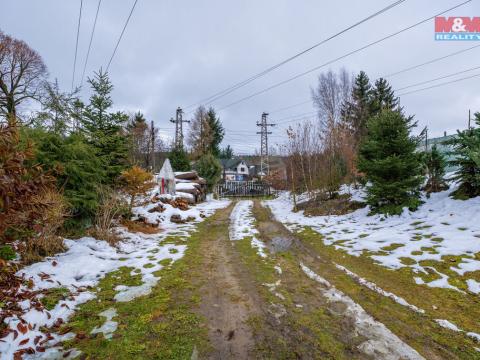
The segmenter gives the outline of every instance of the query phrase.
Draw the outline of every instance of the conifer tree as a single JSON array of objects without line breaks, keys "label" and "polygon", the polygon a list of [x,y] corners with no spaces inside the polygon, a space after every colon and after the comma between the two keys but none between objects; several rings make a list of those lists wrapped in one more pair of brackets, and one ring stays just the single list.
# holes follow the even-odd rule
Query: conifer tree
[{"label": "conifer tree", "polygon": [[113,102],[110,95],[113,89],[107,73],[101,70],[95,74],[94,78],[89,78],[88,81],[92,88],[93,92],[89,103],[84,110],[81,119],[82,128],[88,141],[97,149],[97,155],[102,161],[106,170],[105,184],[112,184],[122,171],[127,167],[128,161],[128,139],[124,133],[123,127],[128,120],[128,116],[122,112],[110,112]]},{"label": "conifer tree", "polygon": [[222,159],[231,159],[234,157],[234,153],[232,148],[230,145],[226,145],[228,146],[226,147],[220,151],[220,155],[219,158]]},{"label": "conifer tree", "polygon": [[[458,131],[458,136],[446,142],[454,148],[451,154],[455,157],[448,163],[452,166],[458,168],[452,179],[460,183],[458,189],[451,194],[456,198],[465,199],[474,197],[480,195],[480,127],[468,129],[463,131]],[[475,123],[480,126],[480,114],[478,111],[475,115]]]},{"label": "conifer tree", "polygon": [[379,78],[375,83],[373,91],[373,98],[372,103],[373,113],[376,114],[383,110],[394,110],[398,108],[399,102],[398,98],[396,97],[392,88],[389,84],[387,80],[383,78]]},{"label": "conifer tree", "polygon": [[447,162],[444,155],[439,151],[436,145],[433,145],[432,149],[426,153],[425,159],[425,163],[427,171],[427,183],[425,189],[427,193],[443,191],[449,188],[444,178],[445,174],[445,169]]},{"label": "conifer tree", "polygon": [[171,163],[172,167],[174,171],[187,171],[191,170],[190,162],[188,156],[187,152],[182,148],[174,148],[169,154],[169,159]]},{"label": "conifer tree", "polygon": [[411,210],[415,210],[420,204],[420,186],[423,181],[421,158],[421,154],[416,153],[417,140],[411,136],[410,131],[413,125],[411,123],[412,119],[404,117],[400,111],[384,110],[377,115],[368,120],[367,126],[368,134],[360,149],[358,167],[365,175],[367,183],[367,202],[371,207],[372,213],[400,214],[403,207],[407,207]]},{"label": "conifer tree", "polygon": [[98,186],[105,177],[103,163],[100,158],[96,155],[96,149],[91,145],[86,142],[84,136],[80,133],[73,133],[66,137],[60,135],[52,132],[45,132],[39,129],[35,129],[25,135],[35,143],[35,158],[36,162],[43,164],[44,168],[54,174],[57,182],[57,188],[62,189],[66,199],[70,206],[71,216],[67,221],[67,225],[71,224],[88,223],[94,216],[99,203]]},{"label": "conifer tree", "polygon": [[222,172],[222,166],[219,161],[219,160],[215,158],[212,154],[206,154],[199,159],[195,164],[195,168],[200,176],[204,178],[207,182],[207,187],[208,185],[209,190],[213,189],[214,185],[220,180]]},{"label": "conifer tree", "polygon": [[225,133],[223,126],[220,120],[217,116],[215,111],[213,107],[210,107],[207,113],[207,120],[208,126],[211,132],[211,140],[207,147],[207,152],[211,153],[213,156],[218,157],[220,156],[220,145],[223,140]]},{"label": "conifer tree", "polygon": [[363,70],[356,76],[352,90],[351,100],[344,104],[342,111],[342,117],[352,130],[354,134],[357,143],[359,143],[366,134],[366,127],[368,119],[371,117],[373,109],[372,105],[373,97],[373,90],[367,75]]}]

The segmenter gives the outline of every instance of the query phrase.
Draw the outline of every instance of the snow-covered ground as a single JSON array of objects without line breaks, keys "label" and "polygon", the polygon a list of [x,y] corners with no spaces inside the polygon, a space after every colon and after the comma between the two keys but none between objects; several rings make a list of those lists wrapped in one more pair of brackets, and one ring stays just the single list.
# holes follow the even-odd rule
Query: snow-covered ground
[{"label": "snow-covered ground", "polygon": [[247,237],[251,238],[251,246],[257,250],[258,255],[264,258],[267,256],[265,252],[266,245],[262,241],[258,239],[258,231],[255,227],[255,220],[252,214],[253,201],[249,200],[242,200],[236,204],[230,216],[230,240],[241,240]]},{"label": "snow-covered ground", "polygon": [[[447,255],[462,256],[457,262],[449,262],[451,270],[467,278],[466,284],[469,291],[476,294],[480,293],[480,283],[473,278],[467,279],[472,272],[480,270],[480,215],[480,197],[464,201],[452,199],[449,195],[454,189],[434,194],[415,212],[406,210],[399,216],[386,217],[381,215],[368,216],[369,208],[360,209],[350,214],[337,216],[321,216],[305,217],[302,212],[292,213],[292,202],[288,193],[283,193],[276,199],[263,202],[266,206],[270,207],[277,220],[283,223],[291,230],[298,230],[307,225],[322,235],[325,243],[334,246],[356,256],[367,255],[383,266],[394,269],[409,266],[417,273],[437,273],[437,279],[425,284],[432,287],[452,288],[459,290],[448,282],[448,275],[439,272],[432,267],[418,264],[423,260],[431,260],[442,261],[442,257]],[[362,199],[362,191],[352,191],[352,198],[356,200]],[[420,276],[415,278],[418,284],[425,282]],[[405,258],[412,259],[405,262]]]},{"label": "snow-covered ground", "polygon": [[[16,350],[29,348],[45,350],[29,358],[54,358],[58,355],[62,359],[62,354],[58,348],[47,348],[66,337],[52,334],[54,339],[50,339],[38,329],[43,326],[50,327],[59,321],[67,321],[77,306],[94,298],[94,292],[91,291],[105,275],[123,266],[132,267],[132,274],[141,274],[143,285],[130,287],[120,284],[115,288],[118,292],[114,298],[118,301],[130,301],[136,297],[148,294],[159,279],[153,274],[162,268],[160,261],[164,259],[178,260],[182,257],[188,245],[189,234],[195,230],[195,224],[214,213],[217,209],[227,207],[230,202],[211,200],[184,211],[174,208],[168,204],[162,204],[164,212],[148,212],[161,203],[150,204],[134,208],[135,215],[144,217],[154,224],[158,223],[162,231],[158,234],[149,235],[129,232],[123,228],[118,229],[122,240],[117,247],[112,247],[106,242],[87,237],[76,240],[65,240],[67,251],[22,269],[18,275],[24,275],[26,279],[32,279],[35,290],[63,287],[68,289],[72,294],[65,300],[60,301],[52,311],[37,311],[27,299],[21,305],[24,312],[20,319],[16,316],[5,319],[12,332],[0,342],[1,359],[12,359]],[[106,317],[106,323],[97,330],[109,338],[116,327],[116,322],[112,320],[116,315],[116,310],[113,308],[99,315]],[[174,234],[181,237],[185,243],[180,245],[161,243],[165,238]],[[178,213],[183,219],[190,217],[190,222],[183,224],[171,223],[170,216]]]}]

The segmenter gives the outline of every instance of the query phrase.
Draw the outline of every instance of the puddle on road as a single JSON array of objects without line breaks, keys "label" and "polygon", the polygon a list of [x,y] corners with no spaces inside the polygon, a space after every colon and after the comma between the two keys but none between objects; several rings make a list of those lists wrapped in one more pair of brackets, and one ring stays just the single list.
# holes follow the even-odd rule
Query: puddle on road
[{"label": "puddle on road", "polygon": [[289,250],[293,243],[293,239],[286,237],[274,237],[269,244],[269,248],[273,253],[282,252]]}]

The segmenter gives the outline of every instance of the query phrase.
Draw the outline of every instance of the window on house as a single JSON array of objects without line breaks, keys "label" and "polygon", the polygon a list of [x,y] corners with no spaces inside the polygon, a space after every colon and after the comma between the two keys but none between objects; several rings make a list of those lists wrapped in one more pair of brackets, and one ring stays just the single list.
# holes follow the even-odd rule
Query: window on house
[{"label": "window on house", "polygon": [[245,172],[245,167],[240,167],[240,172]]}]

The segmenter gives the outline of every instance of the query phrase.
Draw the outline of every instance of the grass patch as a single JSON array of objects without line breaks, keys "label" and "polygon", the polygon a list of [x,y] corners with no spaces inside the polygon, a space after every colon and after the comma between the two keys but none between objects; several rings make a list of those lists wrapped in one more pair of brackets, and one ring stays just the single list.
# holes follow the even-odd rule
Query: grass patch
[{"label": "grass patch", "polygon": [[403,244],[397,243],[393,243],[388,246],[380,248],[382,249],[380,250],[391,251],[395,251],[393,250],[406,246]]},{"label": "grass patch", "polygon": [[52,288],[45,291],[43,299],[41,297],[41,301],[45,308],[50,311],[51,310],[62,300],[64,300],[70,293],[70,292],[67,288],[63,287],[58,287],[60,288]]},{"label": "grass patch", "polygon": [[[203,318],[195,313],[200,297],[192,283],[202,273],[201,258],[198,252],[199,244],[209,231],[208,226],[211,218],[198,225],[198,231],[193,233],[189,241],[189,245],[183,258],[173,263],[171,259],[163,259],[158,262],[165,266],[155,274],[162,278],[149,295],[139,297],[130,302],[115,302],[114,297],[117,292],[113,289],[118,285],[137,286],[142,283],[140,274],[132,275],[132,269],[126,267],[107,275],[99,284],[97,291],[97,298],[80,306],[78,311],[66,326],[71,327],[73,332],[87,334],[83,339],[76,338],[65,343],[66,348],[74,347],[80,350],[87,359],[190,359],[195,346],[200,353],[207,351],[209,346]],[[101,334],[93,336],[89,334],[95,326],[100,326],[105,320],[97,314],[113,306],[117,311],[118,328],[111,340],[106,340]],[[171,235],[162,243],[176,243],[182,240]],[[147,263],[148,267],[154,266]]]},{"label": "grass patch", "polygon": [[[418,315],[386,298],[354,283],[352,279],[331,270],[324,263],[318,268],[319,274],[334,283],[336,287],[348,295],[374,317],[385,324],[392,331],[420,352],[425,358],[443,358],[480,359],[480,354],[473,349],[479,345],[463,334],[454,332],[441,328],[435,323],[433,319],[446,319],[468,331],[480,332],[480,326],[476,319],[480,316],[480,300],[477,296],[465,295],[452,290],[430,287],[416,284],[413,278],[420,276],[426,283],[441,278],[433,269],[427,274],[415,273],[412,268],[406,267],[395,270],[388,269],[377,264],[364,252],[362,256],[352,256],[342,250],[337,250],[332,246],[328,246],[323,243],[321,235],[308,227],[296,234],[302,241],[313,249],[325,260],[340,264],[361,276],[373,282],[382,288],[404,298],[410,303],[426,310],[426,316]],[[420,261],[421,266],[431,266],[455,280],[460,280],[463,284],[463,279],[452,270],[447,271],[447,262]],[[407,257],[402,257],[401,262],[406,265],[414,265],[416,261]],[[453,264],[448,262],[449,267]]]}]

